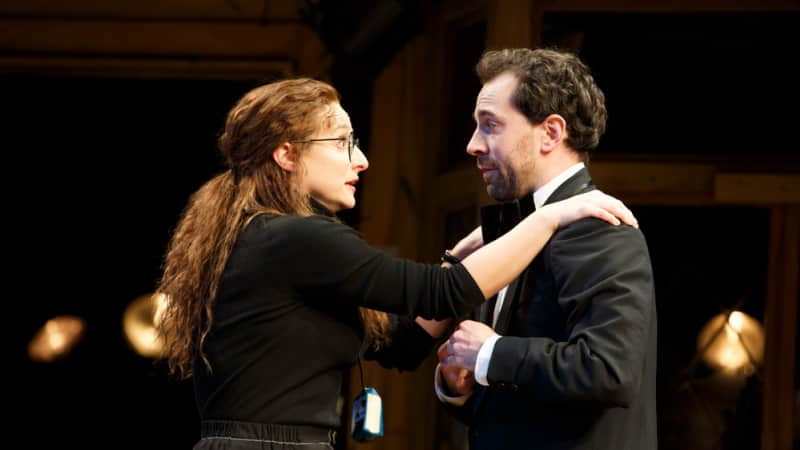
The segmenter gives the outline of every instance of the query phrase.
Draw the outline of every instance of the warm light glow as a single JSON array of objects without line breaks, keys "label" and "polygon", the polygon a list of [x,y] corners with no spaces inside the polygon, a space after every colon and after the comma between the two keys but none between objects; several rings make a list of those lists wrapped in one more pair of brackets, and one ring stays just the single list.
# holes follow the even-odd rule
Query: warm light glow
[{"label": "warm light glow", "polygon": [[745,315],[738,311],[734,311],[729,314],[728,322],[733,329],[733,330],[741,333]]},{"label": "warm light glow", "polygon": [[42,362],[51,362],[64,357],[73,349],[80,340],[85,330],[85,323],[81,318],[74,316],[59,316],[47,321],[30,342],[28,346],[28,353],[30,358],[35,361]]},{"label": "warm light glow", "polygon": [[165,311],[167,304],[167,297],[162,293],[157,293],[153,295],[153,297],[156,304],[156,309],[154,315],[153,321],[154,325],[158,325],[160,323]]},{"label": "warm light glow", "polygon": [[734,311],[729,314],[720,314],[714,317],[704,326],[699,335],[697,342],[698,350],[703,352],[702,357],[706,363],[715,368],[736,371],[752,372],[763,361],[764,345],[765,340],[763,327],[757,320],[739,311]]},{"label": "warm light glow", "polygon": [[166,303],[165,296],[161,294],[147,294],[137,298],[126,308],[123,318],[123,327],[126,338],[136,352],[144,357],[159,357],[163,348],[163,341],[158,337],[155,326],[163,314],[163,310]]}]

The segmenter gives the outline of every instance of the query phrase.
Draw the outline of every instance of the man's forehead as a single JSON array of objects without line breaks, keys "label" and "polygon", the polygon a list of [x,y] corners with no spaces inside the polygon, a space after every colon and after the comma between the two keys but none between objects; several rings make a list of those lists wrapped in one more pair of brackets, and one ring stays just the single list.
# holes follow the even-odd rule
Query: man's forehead
[{"label": "man's forehead", "polygon": [[482,106],[485,107],[497,104],[499,100],[500,94],[497,89],[487,89],[483,88],[479,94],[476,101],[476,105],[480,110]]},{"label": "man's forehead", "polygon": [[484,84],[476,100],[476,115],[486,112],[493,113],[496,107],[503,105],[510,105],[510,100],[512,92],[518,82],[516,76],[510,73],[504,73]]}]

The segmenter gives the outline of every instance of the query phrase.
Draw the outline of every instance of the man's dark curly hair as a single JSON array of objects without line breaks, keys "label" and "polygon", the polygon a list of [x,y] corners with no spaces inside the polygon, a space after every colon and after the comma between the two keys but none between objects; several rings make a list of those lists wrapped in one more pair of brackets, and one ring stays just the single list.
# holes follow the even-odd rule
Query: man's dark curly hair
[{"label": "man's dark curly hair", "polygon": [[566,144],[581,155],[584,160],[588,160],[588,152],[596,148],[606,127],[607,114],[604,94],[595,83],[588,67],[574,54],[548,49],[536,49],[518,48],[485,52],[476,67],[477,74],[483,84],[506,72],[514,74],[520,82],[512,96],[512,104],[534,124],[540,124],[549,114],[559,114],[566,120],[568,134]]}]

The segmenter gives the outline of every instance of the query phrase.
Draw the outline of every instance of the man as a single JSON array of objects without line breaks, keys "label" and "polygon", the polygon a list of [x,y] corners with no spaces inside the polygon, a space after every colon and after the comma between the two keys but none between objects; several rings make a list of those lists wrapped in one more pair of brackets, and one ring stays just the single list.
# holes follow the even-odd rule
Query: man
[{"label": "man", "polygon": [[[559,230],[522,275],[476,313],[475,320],[464,320],[439,350],[440,365],[436,373],[436,394],[458,418],[469,426],[470,450],[573,449],[656,450],[656,309],[651,265],[645,240],[639,229],[626,226],[616,227],[597,219],[584,219]],[[475,157],[490,196],[502,203],[482,209],[484,241],[492,239],[493,228],[507,231],[509,215],[526,215],[536,208],[595,188],[584,164],[605,130],[606,116],[604,97],[587,68],[575,55],[544,49],[511,49],[486,52],[476,67],[483,86],[477,98],[474,115],[477,125],[466,151]]]}]

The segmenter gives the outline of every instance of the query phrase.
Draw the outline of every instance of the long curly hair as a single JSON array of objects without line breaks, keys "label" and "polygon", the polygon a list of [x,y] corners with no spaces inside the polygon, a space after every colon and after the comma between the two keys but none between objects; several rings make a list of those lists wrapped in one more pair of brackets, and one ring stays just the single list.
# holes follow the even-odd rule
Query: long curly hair
[{"label": "long curly hair", "polygon": [[[165,343],[164,356],[168,363],[170,374],[185,378],[191,377],[193,361],[199,354],[210,371],[211,365],[202,349],[214,321],[213,308],[220,280],[233,247],[240,233],[253,218],[261,214],[272,214],[308,216],[314,214],[309,196],[298,189],[303,173],[283,170],[272,158],[273,150],[286,142],[306,139],[330,119],[332,106],[339,102],[339,95],[333,87],[323,82],[306,78],[297,78],[263,85],[246,93],[228,113],[223,131],[218,140],[218,147],[229,169],[210,180],[192,195],[173,234],[166,253],[162,277],[155,292],[165,295],[166,303],[157,324],[158,333]],[[361,307],[367,338],[373,346],[378,347],[387,341],[389,322],[387,314]],[[299,159],[307,145],[292,145]]]}]

